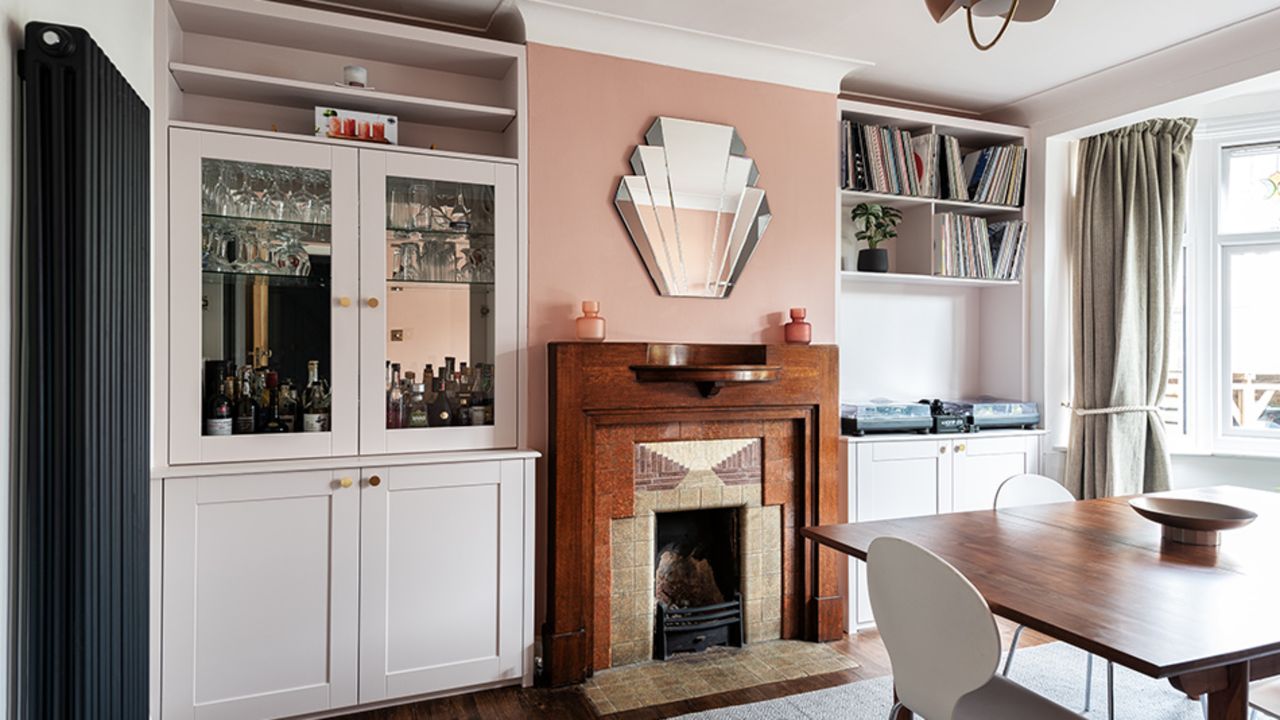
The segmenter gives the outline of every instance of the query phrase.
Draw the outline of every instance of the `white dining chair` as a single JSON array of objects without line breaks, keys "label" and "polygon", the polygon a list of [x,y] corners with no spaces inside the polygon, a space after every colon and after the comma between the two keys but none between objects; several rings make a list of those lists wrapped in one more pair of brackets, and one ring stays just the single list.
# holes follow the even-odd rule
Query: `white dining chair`
[{"label": "white dining chair", "polygon": [[[995,509],[1076,501],[1074,495],[1061,484],[1052,478],[1036,474],[1019,474],[1008,478],[997,488],[994,504]],[[1091,709],[1094,656],[1088,652],[1086,661],[1085,694],[1083,712],[1088,713]],[[1107,711],[1109,720],[1114,720],[1114,665],[1108,660],[1107,665]],[[1021,634],[1026,627],[1020,624],[1015,629],[1001,675],[1008,677]]]},{"label": "white dining chair", "polygon": [[981,594],[959,571],[932,552],[900,538],[884,537],[874,540],[868,549],[867,566],[870,599],[880,635],[890,659],[897,701],[890,712],[890,720],[903,708],[928,720],[1054,720],[1081,716],[997,674],[1002,646],[995,619]]}]

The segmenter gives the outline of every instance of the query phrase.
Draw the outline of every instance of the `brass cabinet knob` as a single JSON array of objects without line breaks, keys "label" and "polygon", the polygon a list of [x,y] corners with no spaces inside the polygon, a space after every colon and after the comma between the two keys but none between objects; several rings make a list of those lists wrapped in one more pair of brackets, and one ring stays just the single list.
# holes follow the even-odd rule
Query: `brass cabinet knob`
[{"label": "brass cabinet knob", "polygon": [[964,443],[960,443],[956,445],[956,452],[964,452],[966,448],[965,444]]},{"label": "brass cabinet knob", "polygon": [[369,297],[366,302],[368,307],[372,308],[376,308],[379,304],[379,300],[373,297]]},{"label": "brass cabinet knob", "polygon": [[374,475],[369,478],[369,485],[373,487],[379,486],[381,482],[381,477]]},{"label": "brass cabinet knob", "polygon": [[338,303],[341,307],[351,307],[351,300],[348,296],[343,296],[339,298]]},{"label": "brass cabinet knob", "polygon": [[353,482],[350,477],[344,477],[339,480],[340,487],[344,488],[348,488],[352,486]]},{"label": "brass cabinet knob", "polygon": [[944,444],[944,446],[940,446],[939,449],[940,454],[944,454],[947,452],[947,448]]}]

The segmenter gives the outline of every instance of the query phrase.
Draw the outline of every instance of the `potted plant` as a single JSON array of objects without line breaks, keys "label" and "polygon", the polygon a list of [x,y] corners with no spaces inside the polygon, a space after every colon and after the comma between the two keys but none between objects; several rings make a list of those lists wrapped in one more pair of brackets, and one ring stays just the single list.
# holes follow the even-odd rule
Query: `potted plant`
[{"label": "potted plant", "polygon": [[902,214],[898,209],[878,204],[862,203],[852,209],[851,215],[857,240],[866,242],[868,247],[859,251],[857,259],[857,270],[864,272],[888,272],[889,266],[887,250],[880,248],[880,244],[897,236],[896,227],[902,220]]}]

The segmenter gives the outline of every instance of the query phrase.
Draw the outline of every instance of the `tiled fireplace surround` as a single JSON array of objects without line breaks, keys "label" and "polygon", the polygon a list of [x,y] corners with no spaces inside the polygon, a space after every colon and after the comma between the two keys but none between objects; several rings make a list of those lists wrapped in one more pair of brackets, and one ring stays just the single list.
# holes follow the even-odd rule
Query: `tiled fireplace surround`
[{"label": "tiled fireplace surround", "polygon": [[[798,532],[802,527],[840,521],[844,502],[838,472],[839,417],[836,384],[838,357],[833,346],[757,345],[662,345],[638,343],[552,343],[548,346],[550,418],[548,465],[549,534],[546,621],[543,627],[543,683],[554,686],[580,683],[596,671],[652,658],[654,613],[654,527],[657,513],[689,509],[738,508],[740,584],[744,601],[745,637],[748,645],[767,638],[831,640],[842,636],[845,562],[838,554],[808,546]],[[639,370],[659,361],[668,367],[677,355],[679,367],[715,369],[753,365],[775,369],[775,379],[726,385],[713,393],[691,381],[641,380]]]},{"label": "tiled fireplace surround", "polygon": [[740,508],[741,552],[740,563],[746,643],[801,635],[803,622],[796,575],[790,571],[804,560],[795,554],[803,549],[794,533],[783,532],[795,526],[794,485],[802,470],[803,422],[795,419],[748,421],[712,419],[663,423],[607,425],[596,428],[595,476],[597,483],[593,666],[598,670],[652,659],[654,624],[654,538],[658,512],[718,508]]},{"label": "tiled fireplace surround", "polygon": [[663,512],[720,508],[738,508],[740,537],[739,579],[744,605],[745,640],[750,643],[781,637],[782,514],[779,506],[763,506],[763,437],[752,438],[635,443],[634,448],[634,515],[611,521],[610,665],[615,667],[653,658],[654,634],[655,535],[657,515]]}]

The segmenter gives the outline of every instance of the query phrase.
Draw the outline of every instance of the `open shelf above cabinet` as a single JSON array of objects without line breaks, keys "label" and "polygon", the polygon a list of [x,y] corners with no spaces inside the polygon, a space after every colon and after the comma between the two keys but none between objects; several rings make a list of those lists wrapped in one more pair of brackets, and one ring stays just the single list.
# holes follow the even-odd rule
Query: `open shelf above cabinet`
[{"label": "open shelf above cabinet", "polygon": [[1005,287],[1017,287],[1021,281],[939,276],[907,273],[884,273],[853,271],[842,271],[840,274],[843,281],[858,283],[891,284],[962,288]]},{"label": "open shelf above cabinet", "polygon": [[347,109],[397,115],[401,121],[495,132],[501,132],[515,119],[516,111],[511,108],[465,103],[346,87],[175,62],[170,62],[170,71],[182,92],[206,96],[310,109],[317,105],[330,105]]}]

